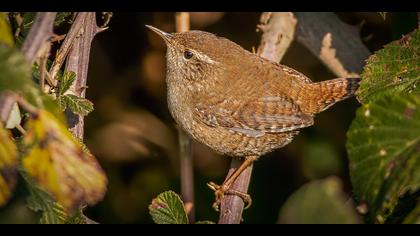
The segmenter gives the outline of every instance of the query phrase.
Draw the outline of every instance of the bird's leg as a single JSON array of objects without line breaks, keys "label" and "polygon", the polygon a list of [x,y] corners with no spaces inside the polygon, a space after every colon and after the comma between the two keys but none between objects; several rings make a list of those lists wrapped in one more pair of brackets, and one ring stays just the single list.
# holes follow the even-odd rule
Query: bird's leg
[{"label": "bird's leg", "polygon": [[244,203],[246,203],[246,205],[245,209],[249,208],[252,204],[252,200],[249,194],[238,191],[234,189],[231,189],[231,187],[236,180],[241,174],[241,173],[249,167],[254,161],[258,159],[258,156],[251,156],[246,158],[242,164],[230,175],[222,185],[218,185],[213,182],[209,182],[207,185],[214,191],[215,191],[215,195],[216,199],[212,206],[217,211],[219,210],[219,206],[221,203],[222,198],[227,194],[232,195],[236,195],[243,199]]}]

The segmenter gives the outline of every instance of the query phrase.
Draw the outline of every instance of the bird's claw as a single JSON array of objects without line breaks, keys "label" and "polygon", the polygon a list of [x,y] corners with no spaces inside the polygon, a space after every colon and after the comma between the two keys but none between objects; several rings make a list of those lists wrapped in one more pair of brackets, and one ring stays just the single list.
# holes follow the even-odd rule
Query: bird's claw
[{"label": "bird's claw", "polygon": [[243,200],[246,205],[244,209],[248,209],[252,204],[252,199],[249,194],[245,193],[232,189],[229,188],[229,186],[223,185],[218,185],[213,182],[209,182],[208,184],[207,182],[208,187],[214,191],[215,195],[215,201],[212,205],[212,206],[215,211],[219,211],[220,209],[221,201],[225,195],[235,195],[239,197]]}]

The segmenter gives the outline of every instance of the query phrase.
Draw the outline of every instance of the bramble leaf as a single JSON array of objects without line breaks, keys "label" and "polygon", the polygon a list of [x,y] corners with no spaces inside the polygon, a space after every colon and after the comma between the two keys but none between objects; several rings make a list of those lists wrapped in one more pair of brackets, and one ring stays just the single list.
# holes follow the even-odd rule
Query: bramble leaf
[{"label": "bramble leaf", "polygon": [[17,175],[17,167],[18,163],[17,156],[17,151],[16,146],[12,140],[8,130],[4,129],[2,122],[0,122],[0,206],[4,205],[12,195],[12,191],[16,183]]},{"label": "bramble leaf", "polygon": [[149,206],[149,211],[151,215],[154,222],[158,224],[188,224],[187,216],[185,212],[183,203],[180,198],[175,192],[171,191],[167,191],[158,195],[152,202]]}]

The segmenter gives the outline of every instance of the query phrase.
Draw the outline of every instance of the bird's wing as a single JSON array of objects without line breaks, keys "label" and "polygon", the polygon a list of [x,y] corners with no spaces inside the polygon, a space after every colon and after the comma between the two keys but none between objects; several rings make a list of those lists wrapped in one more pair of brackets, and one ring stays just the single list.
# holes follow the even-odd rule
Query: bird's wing
[{"label": "bird's wing", "polygon": [[238,132],[251,136],[260,136],[266,133],[278,133],[290,131],[309,126],[313,124],[313,117],[309,115],[302,113],[298,105],[294,103],[291,99],[284,96],[267,96],[245,101],[233,98],[220,100],[208,99],[196,103],[194,109],[195,115],[194,117],[209,126],[214,127],[220,126]]}]

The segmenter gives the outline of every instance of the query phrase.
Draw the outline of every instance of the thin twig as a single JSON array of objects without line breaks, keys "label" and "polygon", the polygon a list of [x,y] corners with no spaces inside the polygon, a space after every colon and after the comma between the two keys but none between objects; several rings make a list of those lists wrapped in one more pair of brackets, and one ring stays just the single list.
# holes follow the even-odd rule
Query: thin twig
[{"label": "thin twig", "polygon": [[16,128],[22,135],[26,135],[26,131],[19,123],[18,125],[17,123]]},{"label": "thin twig", "polygon": [[297,19],[296,40],[307,48],[316,56],[333,72],[339,77],[357,77],[362,70],[364,64],[370,53],[366,46],[361,42],[359,31],[356,27],[343,23],[334,13],[318,12],[314,13],[308,12],[298,12],[294,14]]},{"label": "thin twig", "polygon": [[[257,53],[261,56],[273,61],[279,62],[284,55],[293,39],[293,33],[296,25],[296,21],[291,13],[275,13],[267,12],[262,14],[258,28],[263,31],[262,39]],[[235,195],[226,195],[222,200],[220,214],[218,223],[223,224],[238,224],[241,222],[244,205],[243,200],[239,197]],[[248,188],[251,178],[253,165],[252,165],[242,172],[231,188],[244,193],[248,193]],[[241,160],[233,157],[229,172],[226,179],[240,166]]]},{"label": "thin twig", "polygon": [[24,42],[21,49],[26,58],[27,61],[31,66],[38,55],[40,49],[44,47],[44,46],[53,35],[53,24],[57,13],[55,12],[41,12],[36,15],[35,21]]},{"label": "thin twig", "polygon": [[[78,13],[76,18],[65,38],[58,52],[57,56],[52,65],[50,70],[50,74],[52,78],[55,78],[61,67],[75,39],[80,33],[83,23],[88,13],[84,12],[80,13]],[[54,80],[54,81],[54,86],[58,85],[56,80]]]},{"label": "thin twig", "polygon": [[[73,94],[80,97],[85,97],[86,91],[87,77],[91,44],[93,39],[97,33],[103,30],[96,25],[96,14],[92,12],[90,13],[79,13],[74,23],[75,24],[82,19],[80,23],[81,27],[81,35],[75,38],[68,54],[65,71],[73,71],[76,75],[75,81],[69,90]],[[84,121],[83,117],[68,111],[66,115],[70,128],[70,130],[75,136],[81,140],[83,140],[84,128]],[[68,33],[68,37],[74,37],[73,32],[80,32],[75,30]],[[67,41],[67,36],[63,43],[63,44]],[[79,28],[79,25],[74,26]]]},{"label": "thin twig", "polygon": [[[185,204],[186,211],[190,222],[195,222],[194,191],[194,184],[193,165],[191,145],[191,141],[187,134],[180,129],[178,129],[179,138],[180,158],[181,185],[181,195],[183,200]],[[188,12],[178,12],[175,17],[176,19],[176,31],[181,32],[190,31],[190,16]]]}]

